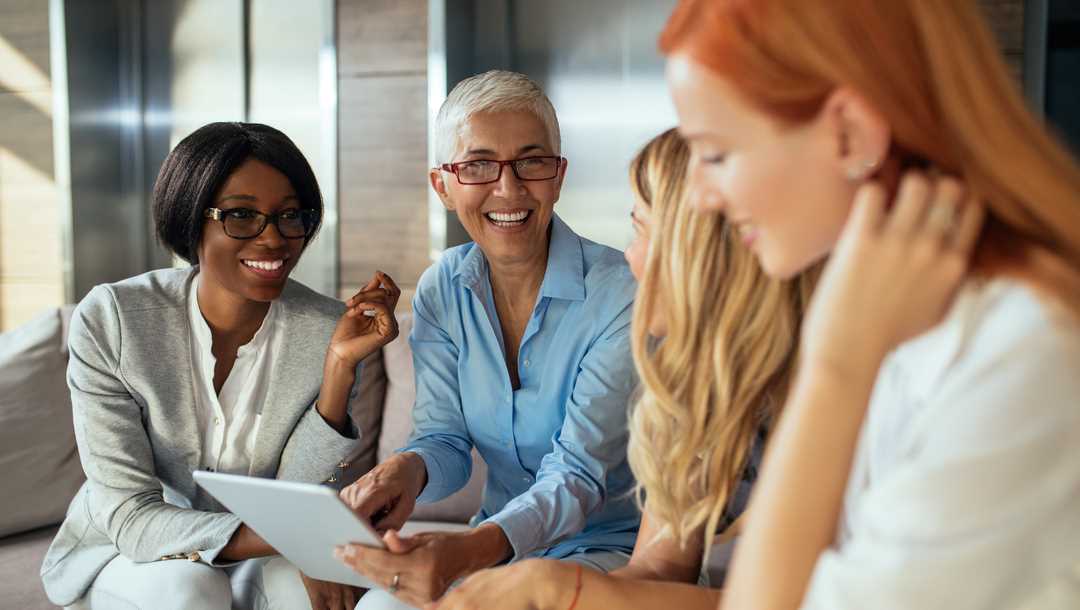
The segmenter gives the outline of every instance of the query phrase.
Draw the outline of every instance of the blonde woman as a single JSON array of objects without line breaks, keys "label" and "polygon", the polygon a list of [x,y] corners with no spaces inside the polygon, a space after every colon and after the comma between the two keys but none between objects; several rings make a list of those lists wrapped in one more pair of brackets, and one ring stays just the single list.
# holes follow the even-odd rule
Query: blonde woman
[{"label": "blonde woman", "polygon": [[683,139],[672,129],[651,140],[631,164],[631,183],[637,195],[633,215],[636,238],[625,254],[640,284],[634,313],[632,339],[636,365],[644,387],[632,414],[629,456],[645,506],[642,526],[629,565],[608,575],[559,562],[536,560],[474,575],[436,606],[440,610],[536,608],[542,610],[629,608],[714,608],[720,591],[699,586],[703,560],[716,533],[725,531],[745,507],[767,430],[784,398],[794,361],[799,325],[813,282],[812,272],[789,281],[768,280],[719,216],[698,217],[682,203],[689,152]]}]

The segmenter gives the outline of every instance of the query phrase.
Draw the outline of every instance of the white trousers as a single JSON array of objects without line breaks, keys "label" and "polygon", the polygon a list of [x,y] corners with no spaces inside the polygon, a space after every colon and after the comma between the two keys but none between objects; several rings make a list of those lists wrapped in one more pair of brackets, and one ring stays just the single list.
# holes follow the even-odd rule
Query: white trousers
[{"label": "white trousers", "polygon": [[121,554],[108,563],[99,574],[85,595],[68,610],[278,610],[309,609],[310,604],[298,570],[282,557],[252,559],[224,569],[184,560],[170,560],[136,564]]},{"label": "white trousers", "polygon": [[[569,556],[561,560],[582,564],[585,567],[606,573],[625,566],[631,558],[628,554],[616,551],[593,551]],[[354,610],[416,610],[415,608],[399,600],[384,590],[369,590],[361,599]]]}]

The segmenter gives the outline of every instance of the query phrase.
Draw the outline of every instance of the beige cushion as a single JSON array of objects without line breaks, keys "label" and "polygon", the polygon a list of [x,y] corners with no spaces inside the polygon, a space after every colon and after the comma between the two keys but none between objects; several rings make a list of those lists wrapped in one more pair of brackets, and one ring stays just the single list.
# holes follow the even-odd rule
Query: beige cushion
[{"label": "beige cushion", "polygon": [[[412,430],[412,409],[415,402],[415,378],[411,352],[407,339],[412,327],[412,318],[410,314],[400,316],[400,337],[382,349],[388,382],[378,453],[379,462],[385,459],[397,449],[405,445]],[[472,478],[462,490],[441,501],[417,506],[411,519],[426,521],[441,521],[465,523],[479,510],[486,473],[486,464],[474,449]]]},{"label": "beige cushion", "polygon": [[363,361],[363,366],[358,384],[358,395],[351,405],[351,415],[359,434],[361,441],[358,450],[349,456],[350,465],[343,475],[344,483],[350,482],[363,475],[377,463],[377,451],[379,444],[387,382],[382,350],[378,350]]},{"label": "beige cushion", "polygon": [[74,437],[70,396],[66,380],[66,330],[71,308],[50,310],[24,325],[0,335],[0,473],[0,536],[61,522],[71,499],[84,479]]}]

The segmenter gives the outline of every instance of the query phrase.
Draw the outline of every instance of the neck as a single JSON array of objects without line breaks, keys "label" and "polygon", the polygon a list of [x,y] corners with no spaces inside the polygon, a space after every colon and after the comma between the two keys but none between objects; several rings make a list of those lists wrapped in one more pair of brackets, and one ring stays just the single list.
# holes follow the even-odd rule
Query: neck
[{"label": "neck", "polygon": [[271,303],[248,300],[227,290],[204,276],[200,281],[197,292],[199,308],[211,331],[215,343],[225,342],[243,345],[250,341],[260,327]]},{"label": "neck", "polygon": [[503,261],[489,260],[490,279],[496,304],[509,305],[513,309],[528,307],[530,312],[535,303],[536,296],[543,281],[547,266],[548,252],[548,245],[545,241],[543,248],[532,257],[511,261]]}]

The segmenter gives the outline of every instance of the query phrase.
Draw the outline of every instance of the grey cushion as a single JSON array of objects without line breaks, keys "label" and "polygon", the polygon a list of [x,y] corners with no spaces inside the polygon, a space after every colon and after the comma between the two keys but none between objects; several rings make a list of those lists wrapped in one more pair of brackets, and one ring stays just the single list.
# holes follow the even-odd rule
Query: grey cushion
[{"label": "grey cushion", "polygon": [[[405,445],[412,430],[412,411],[415,400],[415,377],[411,351],[407,340],[412,327],[412,316],[407,314],[399,318],[400,337],[382,349],[387,378],[386,397],[378,455],[381,462],[397,449]],[[466,486],[458,492],[439,502],[418,505],[411,519],[426,521],[466,522],[479,510],[487,469],[480,455],[474,449],[472,475]]]},{"label": "grey cushion", "polygon": [[66,324],[71,309],[53,309],[24,325],[0,335],[0,472],[4,473],[0,480],[0,537],[57,523],[63,519],[68,504],[84,479],[75,444],[72,421],[72,409],[66,378],[67,353],[66,344]]}]

